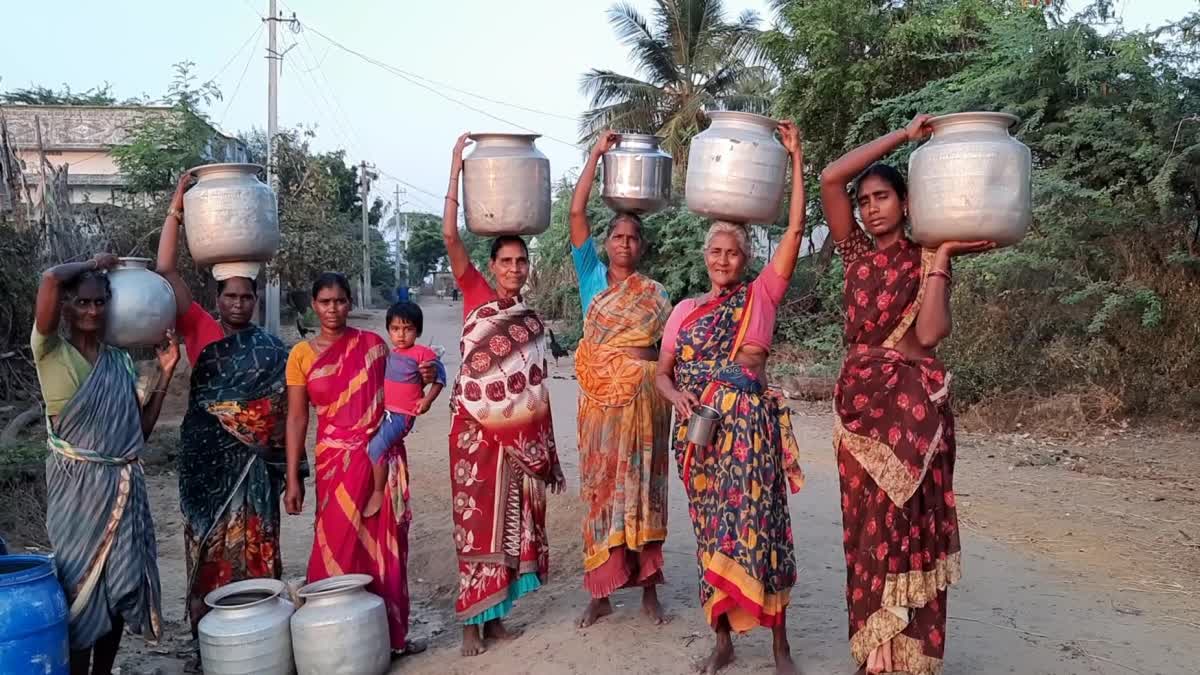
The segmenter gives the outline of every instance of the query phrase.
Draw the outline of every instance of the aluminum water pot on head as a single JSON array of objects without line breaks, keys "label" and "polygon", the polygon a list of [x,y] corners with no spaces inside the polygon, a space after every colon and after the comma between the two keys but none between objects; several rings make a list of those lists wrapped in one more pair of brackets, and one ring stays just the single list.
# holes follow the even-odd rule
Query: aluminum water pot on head
[{"label": "aluminum water pot on head", "polygon": [[1009,129],[1020,121],[1015,115],[987,112],[966,112],[934,117],[928,122],[934,131],[929,141],[912,153],[909,164],[908,212],[914,241],[931,249],[946,241],[993,241],[1002,246],[1014,244],[1024,237],[1032,220],[1031,195],[1031,151],[1010,135]]},{"label": "aluminum water pot on head", "polygon": [[112,294],[106,309],[105,326],[105,343],[124,348],[156,345],[164,339],[166,331],[174,326],[176,318],[176,307],[174,291],[167,280],[149,269],[150,258],[120,258],[120,264],[107,272]]},{"label": "aluminum water pot on head", "polygon": [[602,199],[608,206],[619,213],[650,214],[665,208],[670,202],[673,158],[659,148],[660,139],[653,135],[636,133],[620,133],[617,145],[603,155],[603,166]]},{"label": "aluminum water pot on head", "polygon": [[476,145],[463,162],[463,204],[467,228],[477,235],[491,237],[506,235],[534,235],[542,233],[550,226],[550,161],[534,145],[537,134],[483,133],[469,135]]},{"label": "aluminum water pot on head", "polygon": [[778,217],[783,196],[788,163],[788,152],[774,136],[779,122],[770,118],[745,112],[716,111],[707,113],[713,124],[692,139],[689,150],[685,194],[686,208],[702,216],[737,223],[773,223]]},{"label": "aluminum water pot on head", "polygon": [[257,178],[263,167],[253,164],[224,163],[200,166],[190,170],[198,181],[184,194],[184,225],[189,252],[198,265],[208,265],[233,262],[267,262],[274,256],[280,244],[280,234],[276,196],[269,186]]}]

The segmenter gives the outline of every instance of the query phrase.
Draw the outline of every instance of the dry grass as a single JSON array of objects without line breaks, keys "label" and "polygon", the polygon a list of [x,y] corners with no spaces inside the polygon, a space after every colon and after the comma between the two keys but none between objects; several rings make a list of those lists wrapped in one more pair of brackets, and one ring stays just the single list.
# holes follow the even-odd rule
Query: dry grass
[{"label": "dry grass", "polygon": [[1099,428],[1118,425],[1122,420],[1123,401],[1120,397],[1097,385],[1073,387],[1065,391],[1041,397],[1027,390],[998,395],[969,406],[957,416],[958,421],[966,430],[984,433],[997,433],[1020,429],[1038,435],[1056,438],[1082,438],[1096,433]]}]

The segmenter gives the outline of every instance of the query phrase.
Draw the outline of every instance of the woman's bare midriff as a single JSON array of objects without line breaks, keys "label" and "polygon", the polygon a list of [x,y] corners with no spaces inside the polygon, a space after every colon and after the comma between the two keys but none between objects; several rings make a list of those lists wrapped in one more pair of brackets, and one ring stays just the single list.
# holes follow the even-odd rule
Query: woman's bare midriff
[{"label": "woman's bare midriff", "polygon": [[754,373],[761,382],[766,386],[766,365],[769,353],[768,350],[756,345],[743,345],[735,355],[734,362],[744,367]]},{"label": "woman's bare midriff", "polygon": [[643,361],[656,362],[658,359],[658,350],[653,347],[626,347],[621,350],[633,358]]},{"label": "woman's bare midriff", "polygon": [[908,360],[918,360],[926,358],[936,358],[936,350],[922,347],[917,340],[915,334],[915,327],[911,327],[901,339],[895,348],[905,356]]}]

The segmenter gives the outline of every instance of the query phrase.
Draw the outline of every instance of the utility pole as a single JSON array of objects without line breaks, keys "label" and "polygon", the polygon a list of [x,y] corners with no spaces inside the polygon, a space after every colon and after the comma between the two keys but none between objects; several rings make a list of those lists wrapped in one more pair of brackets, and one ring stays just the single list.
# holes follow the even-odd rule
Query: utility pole
[{"label": "utility pole", "polygon": [[395,193],[396,215],[396,282],[397,288],[408,285],[406,275],[402,275],[403,261],[403,257],[405,248],[403,244],[407,236],[407,213],[403,215],[404,221],[401,225],[401,207],[403,203],[401,200],[401,195],[406,194],[406,190],[404,190],[397,185]]},{"label": "utility pole", "polygon": [[[284,55],[277,51],[277,26],[280,21],[294,22],[295,18],[282,20],[278,15],[277,0],[269,0],[269,9],[267,17],[269,39],[267,52],[268,70],[268,103],[266,172],[269,186],[278,195],[279,186],[275,165],[274,143],[278,130],[278,86],[279,64]],[[264,315],[261,322],[267,332],[278,335],[280,328],[280,288],[278,282],[268,276],[264,298]]]},{"label": "utility pole", "polygon": [[365,160],[360,163],[360,177],[362,209],[363,264],[361,300],[363,308],[369,308],[371,304],[371,291],[372,293],[370,262],[370,243],[368,214],[369,210],[369,177],[367,173],[367,164]]}]

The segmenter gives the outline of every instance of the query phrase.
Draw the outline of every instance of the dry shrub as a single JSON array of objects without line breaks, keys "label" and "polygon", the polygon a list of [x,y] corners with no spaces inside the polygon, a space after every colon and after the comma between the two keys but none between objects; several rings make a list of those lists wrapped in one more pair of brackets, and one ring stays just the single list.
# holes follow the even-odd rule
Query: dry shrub
[{"label": "dry shrub", "polygon": [[45,525],[46,503],[45,468],[45,446],[31,444],[0,449],[0,532],[4,537],[11,552],[19,552],[26,546],[49,548]]},{"label": "dry shrub", "polygon": [[957,421],[964,430],[980,433],[997,433],[1019,428],[1036,434],[1059,438],[1076,438],[1094,431],[1097,427],[1115,425],[1119,420],[1123,405],[1121,398],[1100,387],[1091,386],[1040,396],[1028,391],[1011,392],[995,396],[969,406],[958,415]]},{"label": "dry shrub", "polygon": [[1056,260],[1047,253],[1048,243],[1034,239],[1015,249],[964,262],[953,297],[954,331],[941,354],[955,375],[955,396],[968,413],[966,418],[986,429],[1013,428],[1018,422],[1050,432],[1107,424],[1118,418],[1163,416],[1175,419],[1200,419],[1200,359],[1195,350],[1200,341],[1200,274],[1190,266],[1174,262],[1182,226],[1148,225],[1136,234],[1112,235],[1090,243],[1098,252],[1084,260]]}]

